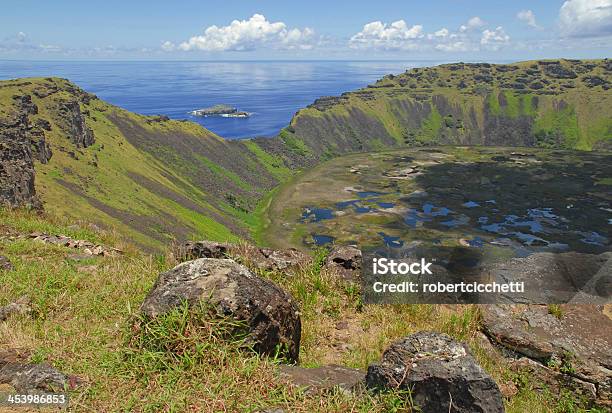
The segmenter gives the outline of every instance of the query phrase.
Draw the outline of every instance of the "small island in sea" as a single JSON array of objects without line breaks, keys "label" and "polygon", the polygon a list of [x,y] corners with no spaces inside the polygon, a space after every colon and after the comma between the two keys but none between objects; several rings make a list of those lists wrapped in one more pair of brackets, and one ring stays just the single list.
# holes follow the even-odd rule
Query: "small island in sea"
[{"label": "small island in sea", "polygon": [[213,106],[205,108],[194,110],[188,113],[194,116],[206,117],[215,116],[223,117],[242,118],[247,118],[251,116],[250,112],[240,111],[235,107],[223,104],[218,104]]}]

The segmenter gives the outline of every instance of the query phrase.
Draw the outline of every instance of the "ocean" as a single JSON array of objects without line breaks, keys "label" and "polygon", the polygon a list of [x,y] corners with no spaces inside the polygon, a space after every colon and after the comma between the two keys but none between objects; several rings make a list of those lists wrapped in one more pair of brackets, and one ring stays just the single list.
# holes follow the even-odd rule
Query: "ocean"
[{"label": "ocean", "polygon": [[[338,95],[367,85],[387,74],[396,74],[416,66],[428,66],[441,63],[432,61],[378,61],[273,61],[241,62],[227,61],[207,62],[203,61],[125,62],[22,61],[0,61],[0,80],[21,77],[42,77],[55,76],[69,79],[84,89],[113,104],[134,112],[149,115],[166,115],[173,119],[188,119],[199,123],[224,138],[235,139],[275,135],[284,127],[288,125],[295,112],[322,96]],[[242,111],[253,112],[250,118],[193,117],[187,112],[216,104],[226,104],[234,106]]]}]

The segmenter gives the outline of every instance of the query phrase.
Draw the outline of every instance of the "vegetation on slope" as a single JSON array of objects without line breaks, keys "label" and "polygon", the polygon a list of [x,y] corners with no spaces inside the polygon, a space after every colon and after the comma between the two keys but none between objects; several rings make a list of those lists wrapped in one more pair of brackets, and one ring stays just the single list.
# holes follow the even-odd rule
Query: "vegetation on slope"
[{"label": "vegetation on slope", "polygon": [[369,87],[335,97],[320,98],[308,107],[298,112],[287,129],[293,136],[284,135],[284,141],[303,141],[306,145],[295,150],[302,155],[310,151],[316,159],[327,158],[329,153],[339,154],[348,152],[377,150],[382,146],[401,146],[445,144],[549,147],[589,150],[612,145],[612,95],[609,91],[612,86],[612,60],[590,60],[530,61],[507,65],[481,64],[448,64],[435,67],[411,69],[400,75],[389,75]]},{"label": "vegetation on slope", "polygon": [[[8,256],[15,268],[7,272],[0,271],[0,306],[26,294],[31,297],[33,310],[30,314],[14,316],[0,324],[0,348],[19,350],[20,356],[32,362],[46,362],[83,380],[82,384],[70,392],[70,411],[198,412],[250,412],[272,407],[294,412],[409,412],[409,397],[393,392],[350,395],[340,391],[329,394],[305,393],[278,380],[275,359],[258,358],[253,352],[241,350],[241,339],[228,340],[224,333],[233,321],[211,318],[197,309],[179,309],[139,330],[132,329],[141,303],[160,272],[173,266],[175,261],[171,253],[152,257],[118,244],[113,234],[62,218],[18,211],[0,210],[0,254]],[[541,389],[532,376],[511,370],[496,349],[484,345],[479,335],[479,312],[477,306],[448,307],[421,305],[391,306],[363,305],[353,284],[346,283],[321,265],[325,252],[319,252],[309,266],[287,273],[253,271],[274,281],[292,294],[300,306],[303,326],[301,365],[311,367],[332,363],[364,369],[371,362],[379,359],[384,348],[392,341],[419,330],[442,331],[469,344],[479,362],[498,382],[513,390],[505,400],[507,412],[597,412],[583,407],[570,392],[559,398]],[[71,259],[72,249],[14,237],[32,231],[63,233],[127,250],[124,256]],[[245,244],[236,258],[249,267],[250,247]],[[339,322],[347,328],[338,329]]]},{"label": "vegetation on slope", "polygon": [[194,123],[169,120],[163,117],[147,117],[131,113],[106,103],[79,89],[66,80],[51,78],[37,78],[0,82],[0,121],[8,124],[24,112],[19,103],[24,96],[31,103],[27,119],[28,134],[42,134],[45,144],[50,148],[51,156],[43,162],[36,161],[36,189],[47,210],[73,218],[85,218],[107,227],[114,227],[135,242],[150,249],[159,249],[175,238],[203,238],[219,240],[235,240],[248,234],[253,223],[244,217],[254,208],[257,200],[287,174],[287,169],[277,157],[266,153],[254,142],[226,141]]},{"label": "vegetation on slope", "polygon": [[[170,120],[162,116],[141,116],[110,105],[83,91],[66,80],[54,78],[20,79],[0,82],[0,144],[7,125],[15,127],[30,140],[34,156],[36,189],[47,210],[76,219],[87,219],[109,228],[116,228],[129,239],[150,250],[162,248],[174,239],[236,240],[258,234],[263,225],[261,212],[271,189],[288,179],[298,169],[351,152],[375,151],[398,147],[449,144],[591,149],[610,147],[612,140],[610,77],[612,63],[608,59],[587,61],[572,60],[525,62],[509,65],[473,64],[453,64],[410,70],[398,76],[389,75],[367,88],[330,98],[322,98],[298,113],[277,138],[227,141],[194,123]],[[25,115],[26,126],[15,122]]]}]

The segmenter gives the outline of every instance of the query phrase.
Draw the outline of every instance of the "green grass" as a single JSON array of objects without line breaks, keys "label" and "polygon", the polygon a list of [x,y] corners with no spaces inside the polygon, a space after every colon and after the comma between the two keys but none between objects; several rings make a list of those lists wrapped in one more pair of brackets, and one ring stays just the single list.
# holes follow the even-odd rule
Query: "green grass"
[{"label": "green grass", "polygon": [[436,106],[432,104],[431,111],[427,119],[421,124],[421,128],[417,136],[417,140],[422,143],[435,143],[438,137],[440,130],[442,126],[442,117],[439,112]]},{"label": "green grass", "polygon": [[[351,395],[338,391],[323,394],[305,393],[278,380],[276,369],[280,359],[258,357],[244,342],[244,324],[217,315],[204,303],[198,307],[180,307],[159,318],[147,320],[137,310],[160,273],[176,264],[172,255],[154,257],[117,243],[113,233],[91,229],[84,223],[75,226],[68,220],[28,212],[3,210],[0,214],[0,228],[3,233],[36,230],[62,233],[123,248],[127,254],[115,257],[95,257],[83,262],[66,259],[73,250],[26,239],[15,241],[0,237],[0,254],[8,256],[15,266],[14,270],[0,273],[0,306],[25,295],[32,297],[32,314],[11,317],[0,325],[0,347],[21,349],[31,362],[45,362],[84,380],[84,384],[71,391],[71,412],[103,411],[170,412],[196,411],[209,412],[248,412],[274,407],[293,412],[410,412],[410,393],[395,391]],[[314,251],[311,263],[289,272],[267,272],[256,269],[251,260],[253,247],[243,243],[235,252],[235,258],[288,291],[300,307],[302,326],[301,365],[311,367],[333,363],[363,369],[380,359],[383,350],[393,341],[419,330],[432,330],[446,333],[468,344],[480,364],[500,383],[512,382],[519,388],[518,394],[505,401],[508,413],[531,411],[546,413],[564,412],[597,413],[585,408],[583,402],[566,393],[561,397],[541,392],[531,377],[513,374],[502,355],[479,342],[480,315],[478,306],[386,305],[364,305],[355,284],[344,282],[334,273],[322,266],[327,253],[325,249]],[[347,335],[340,336],[336,324],[341,321],[348,323]]]},{"label": "green grass", "polygon": [[310,148],[306,145],[304,141],[297,138],[294,134],[290,132],[286,129],[283,129],[279,135],[280,139],[284,142],[288,149],[301,156],[312,156],[312,152]]},{"label": "green grass", "polygon": [[242,180],[237,174],[224,168],[220,165],[216,164],[204,156],[196,155],[199,160],[208,168],[215,174],[220,178],[224,178],[229,180],[234,183],[237,187],[247,190],[253,189],[250,185]]},{"label": "green grass", "polygon": [[261,163],[263,164],[270,174],[280,181],[284,180],[292,174],[291,170],[285,166],[283,160],[279,157],[266,152],[254,142],[250,140],[246,140],[242,142],[250,151],[254,153]]}]

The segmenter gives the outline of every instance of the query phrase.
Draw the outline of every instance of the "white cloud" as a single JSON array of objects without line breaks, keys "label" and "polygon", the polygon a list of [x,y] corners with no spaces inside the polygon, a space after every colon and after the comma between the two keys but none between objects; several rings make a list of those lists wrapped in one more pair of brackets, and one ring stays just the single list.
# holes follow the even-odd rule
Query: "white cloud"
[{"label": "white cloud", "polygon": [[501,26],[494,29],[484,29],[487,24],[480,17],[474,16],[454,31],[444,27],[436,31],[426,33],[420,24],[410,26],[402,19],[389,24],[378,21],[371,22],[364,25],[362,30],[350,38],[349,47],[356,49],[367,49],[413,51],[435,50],[443,52],[461,52],[485,50],[499,50],[510,42],[510,38]]},{"label": "white cloud", "polygon": [[388,25],[382,22],[378,21],[371,22],[364,25],[362,31],[352,36],[349,42],[349,46],[353,48],[376,48],[392,50],[399,50],[404,49],[408,50],[417,48],[418,44],[417,40],[424,37],[423,30],[423,26],[419,25],[408,26],[404,20],[398,20]]},{"label": "white cloud", "polygon": [[162,42],[161,49],[166,52],[170,52],[176,49],[176,48],[175,44],[169,41]]},{"label": "white cloud", "polygon": [[466,24],[461,26],[460,25],[459,31],[461,32],[465,32],[477,29],[482,27],[486,25],[486,22],[481,19],[481,18],[477,16],[473,16],[475,17],[470,18]]},{"label": "white cloud", "polygon": [[39,44],[32,42],[27,34],[21,31],[13,35],[0,40],[0,52],[7,53],[18,53],[22,52],[35,53],[57,53],[65,50],[59,46],[47,44]]},{"label": "white cloud", "polygon": [[435,37],[440,37],[444,38],[448,37],[450,32],[449,31],[447,28],[443,28],[439,30],[433,33]]},{"label": "white cloud", "polygon": [[[263,46],[282,49],[309,49],[314,47],[316,43],[316,37],[314,31],[309,28],[300,29],[296,28],[288,29],[284,22],[270,22],[262,14],[255,14],[247,20],[234,20],[229,25],[220,27],[214,25],[205,29],[202,35],[194,36],[178,45],[178,49],[185,51],[195,50],[212,51],[247,51],[256,49]],[[167,51],[175,49],[175,45],[170,42],[163,42],[162,49]]]},{"label": "white cloud", "polygon": [[493,50],[497,50],[504,45],[508,44],[510,40],[510,36],[507,35],[502,27],[499,26],[492,30],[485,29],[482,33],[481,41],[480,42],[485,48]]},{"label": "white cloud", "polygon": [[469,43],[465,41],[454,41],[456,42],[441,43],[436,45],[434,49],[445,52],[462,52],[474,50],[474,46]]},{"label": "white cloud", "polygon": [[573,37],[592,37],[612,35],[612,0],[569,0],[564,2],[559,13],[560,24],[562,31],[566,36]]},{"label": "white cloud", "polygon": [[532,10],[521,10],[521,11],[517,13],[517,18],[522,21],[526,23],[529,26],[535,28],[539,28],[536,21],[536,17]]}]

